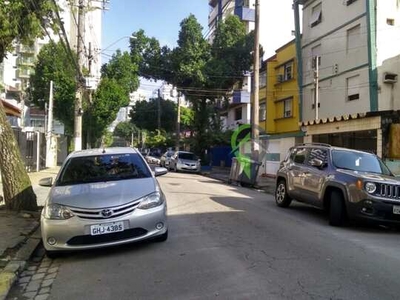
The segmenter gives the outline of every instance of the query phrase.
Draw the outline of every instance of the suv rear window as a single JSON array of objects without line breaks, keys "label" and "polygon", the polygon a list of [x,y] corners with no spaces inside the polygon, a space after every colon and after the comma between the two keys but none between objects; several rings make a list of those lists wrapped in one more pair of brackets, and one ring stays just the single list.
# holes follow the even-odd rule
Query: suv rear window
[{"label": "suv rear window", "polygon": [[151,177],[151,174],[142,158],[137,154],[117,154],[115,155],[109,154],[107,155],[88,156],[71,158],[64,167],[58,180],[56,185],[69,185],[107,181],[111,181],[128,179],[143,178]]}]

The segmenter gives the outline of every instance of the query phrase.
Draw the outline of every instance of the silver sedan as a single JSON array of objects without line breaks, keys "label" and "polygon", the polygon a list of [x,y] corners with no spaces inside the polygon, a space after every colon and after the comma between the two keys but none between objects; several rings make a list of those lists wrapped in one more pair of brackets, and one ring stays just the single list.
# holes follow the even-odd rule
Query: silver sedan
[{"label": "silver sedan", "polygon": [[167,173],[166,168],[155,168],[154,174],[143,158],[135,149],[126,147],[78,151],[68,156],[54,181],[50,178],[41,179],[40,184],[44,186],[52,186],[41,216],[41,227],[43,243],[49,257],[61,250],[69,250],[88,249],[122,244],[151,238],[160,241],[164,241],[168,238],[167,205],[165,197],[155,177]]}]

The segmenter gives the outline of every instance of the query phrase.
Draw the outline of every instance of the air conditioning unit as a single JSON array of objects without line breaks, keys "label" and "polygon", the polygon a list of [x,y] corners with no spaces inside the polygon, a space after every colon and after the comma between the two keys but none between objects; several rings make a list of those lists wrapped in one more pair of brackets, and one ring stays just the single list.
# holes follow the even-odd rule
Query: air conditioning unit
[{"label": "air conditioning unit", "polygon": [[280,83],[284,81],[284,77],[281,73],[280,75],[277,75],[277,82]]},{"label": "air conditioning unit", "polygon": [[383,81],[384,83],[388,83],[392,84],[397,82],[397,79],[398,75],[394,73],[387,72],[383,74]]}]

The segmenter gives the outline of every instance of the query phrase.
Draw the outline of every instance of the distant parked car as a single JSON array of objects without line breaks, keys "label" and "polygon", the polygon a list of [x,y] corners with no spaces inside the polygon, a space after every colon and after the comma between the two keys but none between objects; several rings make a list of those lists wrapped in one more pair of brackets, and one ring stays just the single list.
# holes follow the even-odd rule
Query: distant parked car
[{"label": "distant parked car", "polygon": [[61,250],[73,250],[95,248],[122,244],[151,238],[164,242],[168,236],[168,229],[166,212],[167,206],[165,197],[155,177],[167,173],[167,169],[156,167],[153,175],[152,171],[137,150],[127,147],[116,148],[94,149],[74,152],[67,157],[54,182],[51,178],[42,179],[39,184],[43,186],[52,186],[41,216],[41,227],[43,243],[49,257]]},{"label": "distant parked car", "polygon": [[160,166],[163,167],[168,167],[170,163],[171,158],[175,152],[173,151],[168,151],[166,152],[161,156],[160,161]]},{"label": "distant parked car", "polygon": [[288,207],[293,199],[327,210],[329,214],[329,221],[332,226],[341,226],[346,218],[367,220],[382,223],[395,223],[400,224],[400,179],[395,177],[389,169],[379,157],[372,153],[345,148],[335,147],[325,144],[314,143],[292,147],[281,164],[277,174],[275,197],[277,206]]},{"label": "distant parked car", "polygon": [[174,153],[174,154],[171,158],[169,166],[168,165],[169,170],[174,170],[175,172],[182,171],[186,171],[199,173],[201,169],[200,159],[193,153],[184,151],[178,151]]}]

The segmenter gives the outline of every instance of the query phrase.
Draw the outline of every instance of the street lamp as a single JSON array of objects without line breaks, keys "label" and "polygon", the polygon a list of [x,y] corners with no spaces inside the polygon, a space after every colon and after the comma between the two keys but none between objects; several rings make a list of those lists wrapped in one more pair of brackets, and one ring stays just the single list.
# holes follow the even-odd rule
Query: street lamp
[{"label": "street lamp", "polygon": [[136,39],[136,36],[132,35],[130,36],[124,36],[120,38],[111,44],[107,46],[107,47],[103,49],[99,49],[100,51],[100,53],[102,53],[116,44],[120,41],[127,38],[132,39]]}]

